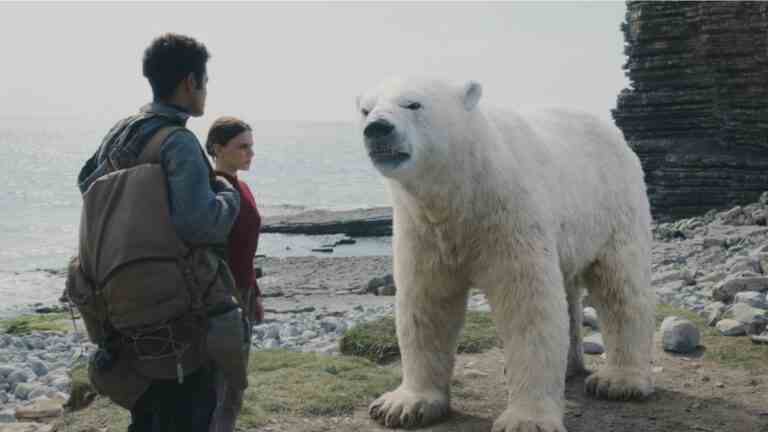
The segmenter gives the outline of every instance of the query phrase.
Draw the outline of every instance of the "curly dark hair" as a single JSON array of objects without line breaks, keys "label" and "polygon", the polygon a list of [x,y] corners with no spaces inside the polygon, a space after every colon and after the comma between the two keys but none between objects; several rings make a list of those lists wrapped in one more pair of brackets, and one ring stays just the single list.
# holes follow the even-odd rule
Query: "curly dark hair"
[{"label": "curly dark hair", "polygon": [[194,73],[195,78],[198,82],[198,86],[202,87],[206,68],[206,64],[210,56],[205,46],[191,37],[172,33],[166,33],[154,39],[144,52],[143,63],[143,74],[149,81],[152,88],[154,99],[159,100],[165,99],[171,96],[179,83],[187,77],[190,73]]},{"label": "curly dark hair", "polygon": [[252,130],[250,125],[236,117],[227,116],[216,119],[209,130],[205,147],[207,152],[210,156],[215,158],[214,144],[225,145],[232,139],[243,132]]}]

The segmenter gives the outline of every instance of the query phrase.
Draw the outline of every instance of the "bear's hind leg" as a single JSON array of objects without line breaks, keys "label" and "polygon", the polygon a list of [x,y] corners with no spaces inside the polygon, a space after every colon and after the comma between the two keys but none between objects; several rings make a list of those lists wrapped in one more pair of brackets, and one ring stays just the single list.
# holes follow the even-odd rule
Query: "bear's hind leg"
[{"label": "bear's hind leg", "polygon": [[396,316],[398,342],[401,353],[403,380],[398,388],[381,396],[369,406],[369,413],[372,418],[384,426],[392,428],[408,428],[425,426],[438,420],[448,414],[450,388],[458,336],[464,322],[468,290],[451,281],[436,274],[416,274],[419,270],[411,269],[414,274],[404,269],[400,277],[396,274],[397,289],[396,298],[397,303]]},{"label": "bear's hind leg", "polygon": [[586,389],[588,393],[600,398],[619,400],[639,399],[649,396],[653,391],[651,372],[651,364],[653,345],[655,302],[655,296],[650,284],[650,255],[642,243],[629,242],[604,253],[586,272],[590,295],[601,321],[602,334],[606,345],[607,365],[586,379]]}]

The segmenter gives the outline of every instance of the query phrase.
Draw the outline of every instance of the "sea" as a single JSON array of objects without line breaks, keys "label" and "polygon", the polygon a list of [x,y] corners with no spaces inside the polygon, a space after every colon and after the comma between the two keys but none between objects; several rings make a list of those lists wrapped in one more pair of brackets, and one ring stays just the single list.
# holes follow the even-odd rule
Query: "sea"
[{"label": "sea", "polygon": [[[55,302],[63,288],[63,270],[69,258],[76,253],[81,200],[76,184],[77,175],[85,160],[93,154],[112,122],[90,122],[73,119],[0,118],[0,233],[0,318],[8,310],[15,310],[25,305]],[[348,210],[388,205],[389,199],[384,183],[365,155],[356,125],[349,123],[271,121],[253,122],[255,154],[251,169],[238,175],[252,188],[261,216],[287,215],[313,209]],[[261,234],[258,253],[276,257],[317,255],[312,249],[335,239],[331,236]],[[391,241],[387,238],[358,239],[357,245],[338,246],[330,256],[385,255],[391,253]],[[203,140],[205,130],[197,124],[189,126]]]}]

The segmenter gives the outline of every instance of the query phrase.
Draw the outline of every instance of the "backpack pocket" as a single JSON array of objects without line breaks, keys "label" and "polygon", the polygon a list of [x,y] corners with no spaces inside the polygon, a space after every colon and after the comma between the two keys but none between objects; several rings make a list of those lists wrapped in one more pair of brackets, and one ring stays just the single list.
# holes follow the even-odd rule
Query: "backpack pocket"
[{"label": "backpack pocket", "polygon": [[70,260],[64,294],[68,301],[74,305],[83,319],[89,339],[97,345],[106,339],[106,307],[101,297],[96,294],[95,287],[93,283],[85,276],[80,265],[79,256],[75,256]]},{"label": "backpack pocket", "polygon": [[109,322],[118,330],[127,330],[158,325],[178,318],[190,309],[191,299],[187,281],[177,259],[144,259],[128,263],[115,270],[104,287],[103,293],[108,309]]}]

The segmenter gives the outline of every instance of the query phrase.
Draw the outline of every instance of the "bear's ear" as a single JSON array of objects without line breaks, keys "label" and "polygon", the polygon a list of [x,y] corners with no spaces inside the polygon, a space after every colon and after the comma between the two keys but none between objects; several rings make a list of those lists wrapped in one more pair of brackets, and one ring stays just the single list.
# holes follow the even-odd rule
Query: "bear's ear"
[{"label": "bear's ear", "polygon": [[466,110],[469,111],[473,110],[477,105],[482,95],[482,87],[480,83],[473,81],[469,81],[464,85],[463,98],[463,103]]}]

